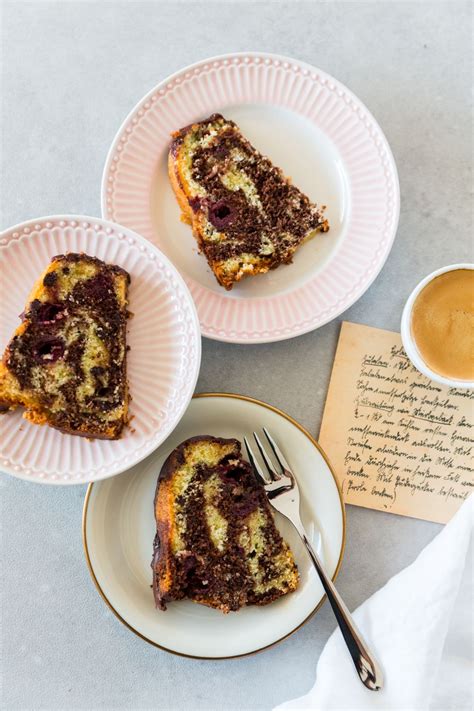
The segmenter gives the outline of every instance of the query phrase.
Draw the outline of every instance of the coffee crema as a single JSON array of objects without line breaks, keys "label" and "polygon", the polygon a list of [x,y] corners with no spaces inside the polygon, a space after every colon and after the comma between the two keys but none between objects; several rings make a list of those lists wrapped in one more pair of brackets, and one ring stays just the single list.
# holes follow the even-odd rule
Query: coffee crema
[{"label": "coffee crema", "polygon": [[456,269],[439,275],[427,284],[418,295],[413,305],[411,319],[411,332],[421,357],[431,370],[444,377],[461,380],[474,380],[474,269]]}]

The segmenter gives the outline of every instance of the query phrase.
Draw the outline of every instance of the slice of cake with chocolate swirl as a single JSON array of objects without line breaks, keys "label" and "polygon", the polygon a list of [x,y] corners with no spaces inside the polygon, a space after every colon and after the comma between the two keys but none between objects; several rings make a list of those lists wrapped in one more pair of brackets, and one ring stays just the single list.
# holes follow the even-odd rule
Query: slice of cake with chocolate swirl
[{"label": "slice of cake with chocolate swirl", "polygon": [[168,166],[170,180],[182,212],[182,219],[191,225],[196,239],[219,283],[227,289],[246,276],[264,273],[281,265],[290,263],[297,248],[319,231],[326,232],[330,227],[323,215],[324,209],[311,202],[269,159],[258,152],[242,134],[236,124],[216,113],[207,119],[184,128],[174,133],[170,149]]},{"label": "slice of cake with chocolate swirl", "polygon": [[127,296],[130,279],[128,273],[118,266],[106,264],[99,259],[82,254],[69,253],[54,257],[35,285],[22,315],[22,320],[7,347],[0,366],[0,410],[14,409],[20,405],[27,409],[23,417],[34,423],[50,425],[67,433],[95,438],[118,439],[127,420],[128,398],[126,375],[126,342]]},{"label": "slice of cake with chocolate swirl", "polygon": [[167,602],[186,598],[226,612],[239,610],[243,605],[265,605],[296,589],[299,578],[292,552],[277,530],[265,491],[255,477],[250,465],[242,459],[240,443],[234,439],[222,439],[209,436],[197,436],[183,442],[168,456],[159,475],[155,499],[156,534],[152,564],[154,597],[157,607],[165,611]]}]

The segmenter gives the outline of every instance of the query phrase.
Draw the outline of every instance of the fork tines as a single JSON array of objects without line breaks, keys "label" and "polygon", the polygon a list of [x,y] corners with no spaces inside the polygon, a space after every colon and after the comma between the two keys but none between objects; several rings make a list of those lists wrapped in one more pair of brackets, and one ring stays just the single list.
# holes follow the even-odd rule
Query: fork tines
[{"label": "fork tines", "polygon": [[257,476],[265,486],[283,478],[291,478],[291,473],[289,467],[280,449],[265,427],[263,427],[263,431],[273,453],[275,459],[278,464],[280,471],[277,470],[271,458],[257,433],[253,432],[254,438],[268,474],[263,469],[249,443],[247,437],[244,437],[245,444],[251,465],[252,465]]}]

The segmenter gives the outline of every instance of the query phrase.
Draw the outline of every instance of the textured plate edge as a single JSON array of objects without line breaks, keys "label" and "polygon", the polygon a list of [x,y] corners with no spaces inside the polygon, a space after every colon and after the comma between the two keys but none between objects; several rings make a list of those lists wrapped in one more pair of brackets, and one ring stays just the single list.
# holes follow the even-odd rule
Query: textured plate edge
[{"label": "textured plate edge", "polygon": [[[315,616],[328,598],[324,593],[321,599],[309,615],[291,631],[273,642],[263,647],[237,655],[208,657],[188,654],[171,649],[157,643],[144,635],[127,622],[113,606],[102,589],[95,575],[89,552],[87,540],[87,517],[90,498],[94,484],[93,482],[88,485],[84,500],[82,518],[82,536],[83,550],[89,572],[96,589],[102,599],[118,620],[129,630],[146,642],[156,648],[180,657],[210,661],[228,660],[251,656],[265,651],[279,644],[294,634]],[[292,424],[307,437],[323,458],[333,478],[338,493],[341,510],[342,522],[342,541],[337,564],[331,579],[335,581],[340,571],[345,551],[347,530],[345,505],[341,489],[334,470],[325,452],[314,437],[299,422],[282,410],[270,404],[252,397],[234,393],[204,392],[194,394],[192,399],[211,398],[224,398],[241,400],[261,406],[281,416]]]},{"label": "textured plate edge", "polygon": [[302,328],[295,334],[250,338],[221,336],[208,332],[205,326],[200,323],[201,332],[202,336],[214,341],[244,345],[254,345],[284,341],[304,335],[320,328],[338,317],[354,305],[370,288],[384,267],[392,248],[398,230],[400,214],[400,185],[398,171],[393,153],[389,143],[380,125],[363,101],[356,96],[347,86],[323,70],[304,61],[276,53],[255,51],[250,50],[216,55],[202,59],[187,65],[167,76],[151,89],[137,102],[122,122],[108,150],[103,170],[101,182],[101,212],[103,220],[110,220],[107,214],[107,180],[116,150],[123,132],[128,124],[144,104],[165,85],[171,83],[183,73],[190,72],[200,66],[227,59],[251,57],[266,58],[283,62],[294,63],[309,71],[317,73],[341,88],[355,101],[360,104],[377,129],[386,150],[394,180],[394,210],[392,234],[385,251],[374,273],[366,284],[362,286],[343,308],[315,325],[311,324]]},{"label": "textured plate edge", "polygon": [[[150,242],[134,230],[105,218],[86,215],[68,214],[56,214],[43,216],[29,219],[0,231],[0,240],[4,239],[11,233],[23,231],[25,227],[32,227],[34,232],[35,225],[44,222],[65,221],[88,222],[92,224],[98,224],[115,229],[119,228],[134,235],[143,243],[162,258],[181,284],[188,295],[188,299],[197,333],[197,355],[195,372],[193,375],[191,393],[185,405],[163,438],[158,444],[141,456],[131,465],[111,472],[94,480],[98,482],[118,475],[141,462],[153,453],[172,433],[184,415],[193,397],[200,371],[202,356],[202,336],[200,323],[195,304],[189,289],[181,274],[168,257],[154,244]],[[46,479],[40,479],[36,476],[23,475],[21,471],[15,471],[12,467],[1,464],[0,471],[17,479],[40,485],[61,486],[88,486],[94,482],[82,481],[66,481]],[[0,251],[3,246],[8,247],[8,242],[0,245]]]}]

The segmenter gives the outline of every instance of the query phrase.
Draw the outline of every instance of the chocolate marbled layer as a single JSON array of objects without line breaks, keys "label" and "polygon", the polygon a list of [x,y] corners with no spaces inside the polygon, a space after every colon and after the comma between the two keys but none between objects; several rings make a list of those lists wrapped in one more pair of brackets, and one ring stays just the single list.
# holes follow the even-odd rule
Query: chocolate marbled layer
[{"label": "chocolate marbled layer", "polygon": [[[190,598],[198,602],[218,601],[227,610],[235,611],[248,604],[267,604],[282,595],[281,585],[271,586],[272,580],[277,580],[281,572],[275,565],[275,558],[285,550],[285,544],[275,526],[267,497],[263,488],[256,478],[250,465],[240,458],[240,443],[236,440],[226,440],[203,435],[183,442],[170,456],[161,470],[157,487],[157,495],[161,484],[165,482],[171,483],[176,471],[185,464],[185,450],[192,443],[210,442],[235,445],[232,453],[225,456],[213,467],[199,462],[193,469],[192,480],[184,493],[175,498],[174,505],[179,511],[180,520],[185,522],[182,538],[183,550],[167,561],[172,571],[172,586],[163,593],[158,572],[161,557],[169,550],[169,540],[164,541],[163,550],[161,538],[170,534],[165,520],[158,521],[152,566],[154,572],[153,584],[156,606],[165,610],[167,601]],[[213,500],[213,505],[226,524],[225,544],[219,550],[212,539],[204,491],[206,482],[217,477],[218,493]],[[242,545],[242,537],[251,515],[258,510],[266,522],[261,533],[265,541],[264,550],[245,550]],[[255,559],[258,566],[262,581],[269,584],[263,593],[255,590],[255,577],[249,566],[249,559]]]},{"label": "chocolate marbled layer", "polygon": [[[221,261],[246,253],[270,258],[276,264],[290,261],[295,248],[314,230],[328,231],[329,227],[321,209],[310,202],[309,198],[287,180],[280,169],[273,165],[269,159],[258,152],[242,134],[234,122],[225,119],[217,113],[207,119],[182,129],[175,134],[171,149],[172,154],[176,154],[190,130],[200,145],[194,150],[192,160],[192,179],[201,189],[202,195],[189,198],[189,204],[193,212],[201,211],[212,226],[223,235],[224,239],[204,241],[201,247],[210,261]],[[230,189],[221,178],[230,172],[237,170],[251,186],[256,199],[252,202],[242,189]],[[262,239],[267,247],[262,253]]]},{"label": "chocolate marbled layer", "polygon": [[[128,285],[130,276],[121,267],[106,264],[97,258],[82,254],[71,253],[55,257],[56,269],[47,272],[43,280],[43,293],[42,298],[33,300],[22,317],[26,327],[22,333],[11,340],[4,357],[5,366],[16,378],[22,389],[32,389],[39,402],[47,409],[50,424],[69,433],[83,428],[86,421],[88,430],[100,437],[105,424],[101,414],[122,406],[127,397],[125,349],[127,310],[117,299],[114,278],[118,275],[124,275]],[[87,374],[84,370],[83,356],[87,345],[85,331],[81,332],[85,317],[93,324],[94,334],[108,353],[107,366],[92,366]],[[69,276],[72,265],[80,263],[94,266],[96,273],[90,278],[80,279],[66,294],[61,287],[61,276]],[[45,387],[38,391],[37,382],[48,383],[48,366],[58,362],[64,363],[70,375],[56,389]],[[78,400],[78,389],[87,377],[94,379],[94,391],[84,399]],[[63,409],[54,408],[59,392],[66,405]],[[72,339],[69,335],[72,326],[76,334]],[[38,374],[38,366],[44,368],[44,375]]]}]

